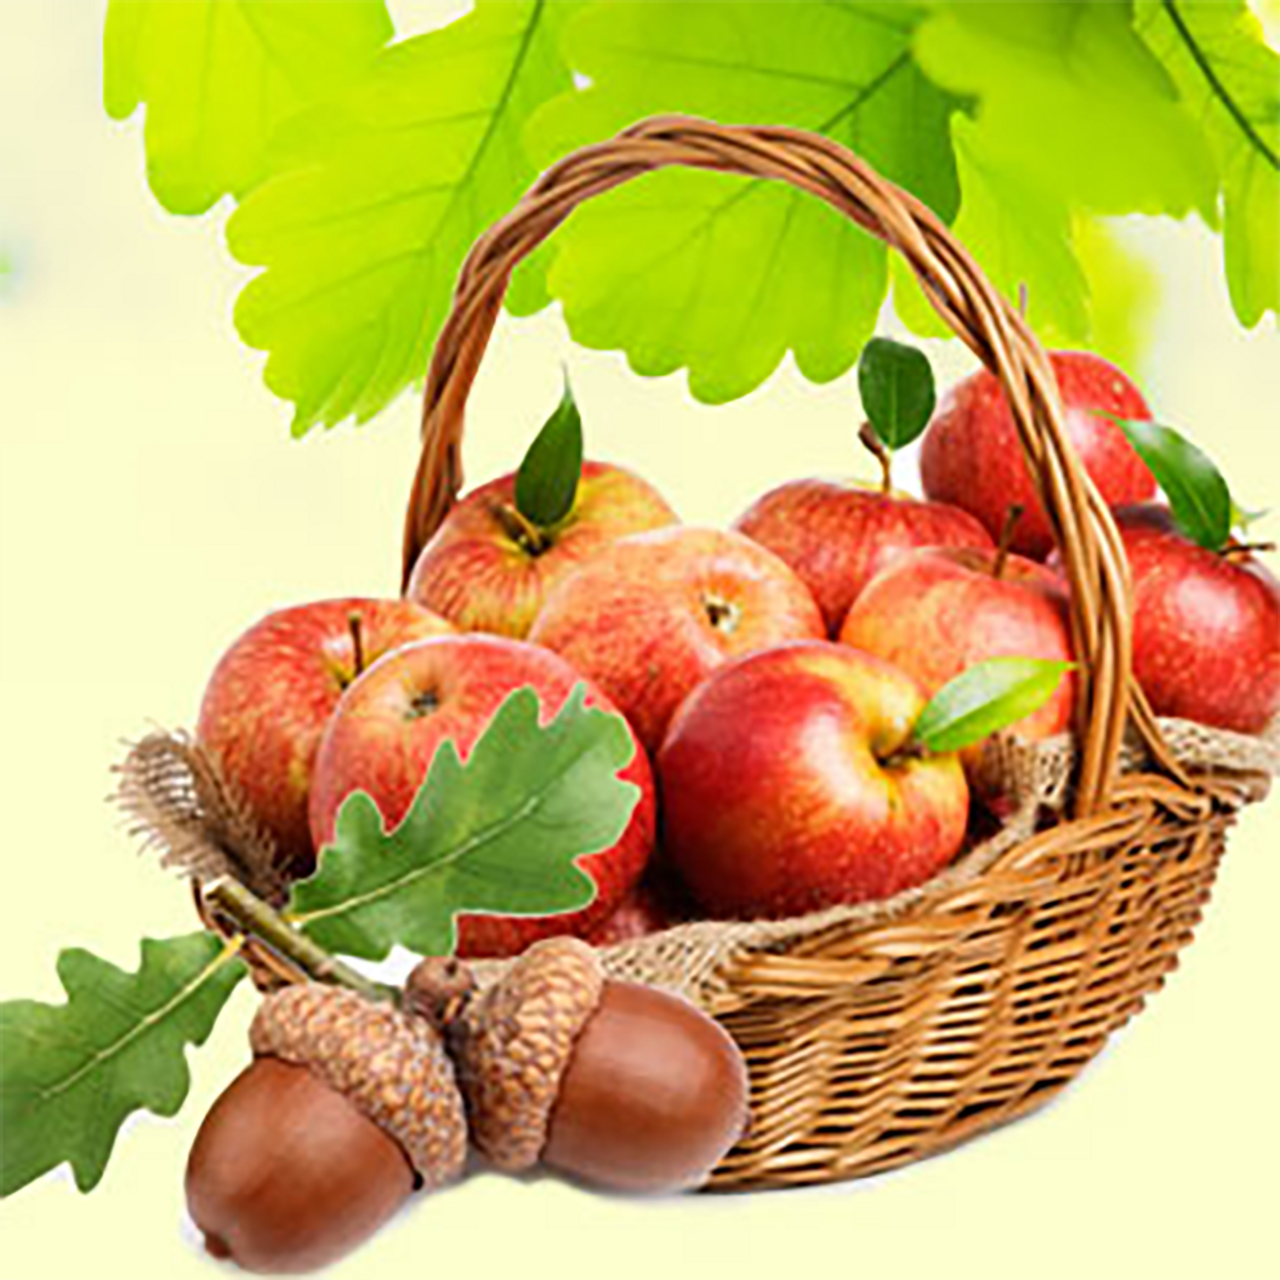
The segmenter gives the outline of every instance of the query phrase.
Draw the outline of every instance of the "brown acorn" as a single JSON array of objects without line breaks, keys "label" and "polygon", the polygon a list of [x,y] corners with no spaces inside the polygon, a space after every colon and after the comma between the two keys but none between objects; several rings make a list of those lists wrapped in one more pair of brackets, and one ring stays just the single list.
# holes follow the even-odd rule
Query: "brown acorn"
[{"label": "brown acorn", "polygon": [[328,1265],[369,1236],[398,1209],[416,1185],[435,1187],[459,1175],[466,1155],[465,1111],[441,1037],[432,1023],[335,987],[307,984],[288,987],[263,1000],[249,1033],[255,1059],[217,1100],[201,1127],[189,1158],[185,1182],[189,1211],[211,1254],[259,1272],[301,1272]]},{"label": "brown acorn", "polygon": [[540,1162],[582,1181],[613,1189],[637,1192],[668,1192],[700,1186],[741,1135],[747,1122],[747,1073],[739,1049],[719,1024],[684,999],[643,985],[608,980],[592,947],[568,937],[545,940],[529,948],[494,986],[471,1000],[452,988],[447,999],[437,999],[442,970],[432,961],[409,977],[410,1000],[443,1011],[450,1045],[466,1101],[473,1143],[497,1168],[516,1173]]}]

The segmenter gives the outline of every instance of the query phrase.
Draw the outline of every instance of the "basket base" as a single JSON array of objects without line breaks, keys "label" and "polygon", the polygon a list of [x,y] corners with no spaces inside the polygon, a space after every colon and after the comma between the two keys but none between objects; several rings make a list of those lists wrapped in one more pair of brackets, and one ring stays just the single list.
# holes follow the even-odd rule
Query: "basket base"
[{"label": "basket base", "polygon": [[916,919],[880,929],[866,945],[900,951],[889,968],[865,984],[829,991],[822,998],[765,1001],[723,1014],[722,1020],[744,1050],[752,1075],[752,1126],[714,1174],[709,1191],[794,1187],[868,1176],[938,1154],[1038,1109],[1058,1095],[1163,983],[1194,932],[1210,894],[1232,816],[1219,813],[1199,826],[1181,826],[1168,814],[1123,846],[1065,855],[985,907],[962,938],[941,950],[928,947],[929,922]]}]

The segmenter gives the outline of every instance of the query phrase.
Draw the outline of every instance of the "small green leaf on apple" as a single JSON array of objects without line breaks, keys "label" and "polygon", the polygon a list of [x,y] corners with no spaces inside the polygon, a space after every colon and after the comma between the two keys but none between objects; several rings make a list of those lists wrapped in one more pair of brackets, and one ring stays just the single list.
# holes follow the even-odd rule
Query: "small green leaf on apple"
[{"label": "small green leaf on apple", "polygon": [[975,664],[947,683],[931,699],[918,718],[911,737],[915,746],[927,753],[938,754],[958,752],[1031,715],[1054,695],[1066,673],[1075,665],[1066,661],[1017,657],[998,657]]},{"label": "small green leaf on apple", "polygon": [[1229,540],[1238,507],[1234,504],[1226,481],[1207,454],[1174,429],[1154,422],[1129,420],[1103,413],[1119,426],[1152,473],[1168,500],[1175,521],[1184,534],[1202,547],[1215,551],[1221,549]]},{"label": "small green leaf on apple", "polygon": [[918,438],[928,424],[936,404],[935,380],[928,358],[920,349],[887,338],[873,337],[865,346],[859,359],[857,372],[859,392],[865,414],[880,442],[890,450],[904,447]]},{"label": "small green leaf on apple", "polygon": [[569,514],[574,505],[583,462],[583,439],[581,417],[566,373],[562,399],[531,444],[517,472],[515,483],[515,500],[518,513],[539,529],[553,526]]},{"label": "small green leaf on apple", "polygon": [[380,960],[397,944],[421,955],[451,955],[456,947],[456,916],[468,913],[538,916],[580,911],[594,900],[597,885],[576,862],[618,841],[640,796],[638,788],[618,776],[634,757],[635,743],[620,714],[585,707],[585,685],[578,686],[552,721],[541,725],[539,696],[528,686],[513,691],[501,705],[463,763],[452,741],[442,744],[404,819],[390,832],[375,801],[366,792],[352,792],[339,810],[333,842],[321,852],[316,873],[294,885],[287,918],[321,946],[340,954]]}]

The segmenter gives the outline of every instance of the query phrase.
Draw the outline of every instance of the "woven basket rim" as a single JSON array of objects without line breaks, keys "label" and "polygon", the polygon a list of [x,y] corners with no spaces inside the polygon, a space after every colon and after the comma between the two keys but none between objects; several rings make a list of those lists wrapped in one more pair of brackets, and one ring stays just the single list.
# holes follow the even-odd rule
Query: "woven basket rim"
[{"label": "woven basket rim", "polygon": [[[1152,803],[1181,808],[1188,820],[1203,820],[1215,810],[1231,811],[1262,796],[1280,769],[1280,717],[1261,735],[1244,735],[1167,717],[1158,723],[1180,762],[1196,780],[1195,792],[1143,771],[1148,763],[1144,743],[1131,733],[1121,759],[1121,804],[1112,813],[1056,822],[1045,832],[1036,831],[1040,810],[1063,811],[1075,743],[1070,733],[1036,742],[1005,733],[993,739],[984,756],[987,768],[1042,775],[1003,824],[931,879],[886,899],[828,907],[806,915],[773,920],[695,919],[599,949],[608,969],[620,977],[646,969],[645,980],[677,991],[716,1011],[740,1003],[744,971],[753,970],[755,987],[781,968],[776,959],[803,947],[810,972],[822,968],[823,941],[838,938],[846,948],[857,939],[873,952],[878,930],[888,931],[964,898],[994,872],[1034,878],[1055,851],[1091,830],[1114,837],[1116,830],[1145,821]],[[156,729],[132,744],[118,767],[115,800],[134,834],[159,850],[162,862],[190,876],[197,887],[196,904],[201,907],[200,885],[227,874],[269,901],[282,901],[288,888],[270,837],[224,779],[216,762],[190,732]],[[265,980],[274,974],[269,953],[251,950],[246,957]],[[508,961],[472,961],[482,982],[502,972]],[[850,981],[869,977],[866,965],[853,966]],[[217,928],[216,922],[202,910],[205,926]]]}]

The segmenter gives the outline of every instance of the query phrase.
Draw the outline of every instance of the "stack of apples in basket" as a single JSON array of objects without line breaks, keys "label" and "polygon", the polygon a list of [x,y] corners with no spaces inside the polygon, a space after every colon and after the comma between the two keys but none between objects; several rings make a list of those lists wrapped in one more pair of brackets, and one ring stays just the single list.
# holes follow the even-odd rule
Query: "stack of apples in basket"
[{"label": "stack of apples in basket", "polygon": [[[932,375],[919,350],[875,338],[858,365],[866,444],[881,464],[882,481],[792,479],[758,498],[727,531],[684,525],[653,485],[622,467],[582,459],[582,425],[568,393],[515,470],[464,495],[420,555],[403,599],[335,599],[279,610],[248,629],[222,658],[206,690],[197,736],[295,876],[309,874],[351,792],[370,794],[390,827],[405,815],[441,745],[451,740],[463,759],[512,691],[532,686],[547,720],[584,684],[587,704],[622,713],[636,743],[623,774],[640,794],[620,839],[580,861],[597,888],[588,908],[555,917],[462,916],[458,952],[471,956],[512,956],[545,935],[568,933],[605,945],[688,920],[778,918],[891,895],[930,879],[957,857],[984,810],[999,812],[1000,797],[977,785],[980,740],[997,728],[1038,740],[1069,728],[1075,688],[1068,588],[998,380],[984,370],[965,378],[936,403]],[[1263,732],[1280,706],[1280,589],[1241,532],[1248,520],[1200,449],[1153,418],[1137,387],[1114,366],[1088,353],[1053,354],[1069,439],[1120,529],[1133,584],[1135,675],[1154,711],[1244,733]],[[922,434],[923,500],[890,487],[890,454]]]}]

